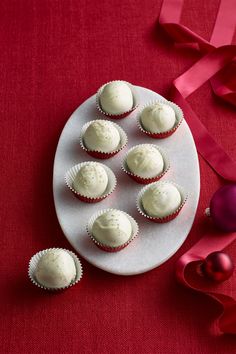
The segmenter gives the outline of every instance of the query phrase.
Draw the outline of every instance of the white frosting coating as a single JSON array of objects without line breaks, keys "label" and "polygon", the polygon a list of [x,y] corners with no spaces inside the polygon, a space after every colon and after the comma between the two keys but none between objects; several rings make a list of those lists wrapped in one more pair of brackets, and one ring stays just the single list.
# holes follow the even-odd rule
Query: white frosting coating
[{"label": "white frosting coating", "polygon": [[176,121],[175,112],[172,107],[166,104],[161,103],[157,103],[147,107],[142,111],[141,118],[142,125],[144,128],[146,130],[153,133],[158,133],[165,132],[169,130],[174,126]]},{"label": "white frosting coating", "polygon": [[101,196],[105,191],[107,187],[108,182],[108,178],[107,174],[105,170],[100,164],[96,163],[88,163],[80,168],[73,182],[73,186],[76,191],[83,196],[95,198]]},{"label": "white frosting coating", "polygon": [[120,81],[113,81],[115,82],[108,83],[103,89],[99,97],[101,106],[104,111],[110,114],[121,114],[128,111],[132,109],[133,105],[133,95],[131,90],[128,85],[124,82]]},{"label": "white frosting coating", "polygon": [[67,286],[75,279],[76,275],[76,270],[75,263],[71,255],[67,252],[63,250],[49,250],[43,255],[41,257],[38,262],[34,275],[37,281],[42,285],[49,288],[59,288]]},{"label": "white frosting coating", "polygon": [[161,217],[159,218],[165,217],[173,213],[177,210],[181,203],[181,197],[180,193],[176,187],[172,183],[168,182],[157,182],[149,187],[144,193],[142,199],[142,204],[144,209],[149,216],[156,217]]},{"label": "white frosting coating", "polygon": [[132,173],[141,177],[146,178],[150,178],[154,177],[158,175],[162,172],[164,167],[164,163],[163,158],[160,152],[153,146],[149,144],[144,144],[139,146],[138,146],[133,149],[128,153],[126,161],[129,168]]},{"label": "white frosting coating", "polygon": [[91,123],[86,130],[83,136],[83,140],[86,147],[90,150],[95,151],[93,150],[104,152],[111,152],[117,149],[120,142],[120,136],[119,132],[113,123],[109,121],[98,120]]},{"label": "white frosting coating", "polygon": [[92,234],[95,239],[101,243],[108,246],[112,247],[116,247],[122,245],[127,242],[130,238],[132,234],[132,226],[127,216],[122,212],[118,210],[109,210],[98,217],[94,222],[92,228]]}]

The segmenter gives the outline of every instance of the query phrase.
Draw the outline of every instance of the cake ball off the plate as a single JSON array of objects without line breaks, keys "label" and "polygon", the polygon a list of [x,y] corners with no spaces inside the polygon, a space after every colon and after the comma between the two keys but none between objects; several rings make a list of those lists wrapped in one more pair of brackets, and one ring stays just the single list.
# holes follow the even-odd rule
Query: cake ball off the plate
[{"label": "cake ball off the plate", "polygon": [[157,148],[153,145],[149,144],[141,144],[131,149],[128,153],[126,160],[127,165],[130,171],[134,174],[140,177],[145,178],[150,178],[154,177],[158,175],[163,171],[164,167],[164,163],[163,158],[161,154]]},{"label": "cake ball off the plate", "polygon": [[74,189],[80,194],[86,197],[95,198],[101,196],[105,191],[107,187],[108,181],[108,177],[106,172],[104,168],[98,163],[92,162],[83,165],[79,170],[74,179],[73,184]]},{"label": "cake ball off the plate", "polygon": [[76,269],[75,262],[72,256],[66,251],[62,249],[50,249],[44,254],[40,258],[38,262],[34,273],[34,277],[37,282],[44,287],[50,289],[59,289],[67,287],[73,282],[76,276]]},{"label": "cake ball off the plate", "polygon": [[133,106],[133,95],[131,90],[129,86],[126,82],[122,81],[114,81],[105,85],[102,90],[100,94],[99,99],[100,104],[103,111],[112,115],[118,115],[131,110]]},{"label": "cake ball off the plate", "polygon": [[144,129],[149,132],[154,133],[163,133],[168,131],[172,129],[174,126],[176,122],[176,118],[174,109],[167,104],[157,102],[157,103],[152,104],[144,108],[141,114],[141,122]]},{"label": "cake ball off the plate", "polygon": [[104,250],[112,252],[119,251],[130,243],[133,238],[137,235],[138,231],[138,226],[135,220],[129,215],[122,211],[114,209],[109,209],[102,211],[93,217],[90,221],[88,227],[88,232],[93,242],[100,248]]},{"label": "cake ball off the plate", "polygon": [[109,153],[117,149],[120,143],[120,135],[118,130],[112,122],[103,120],[98,120],[91,122],[84,133],[83,137],[83,141],[87,149],[93,151],[97,151],[105,153]]}]

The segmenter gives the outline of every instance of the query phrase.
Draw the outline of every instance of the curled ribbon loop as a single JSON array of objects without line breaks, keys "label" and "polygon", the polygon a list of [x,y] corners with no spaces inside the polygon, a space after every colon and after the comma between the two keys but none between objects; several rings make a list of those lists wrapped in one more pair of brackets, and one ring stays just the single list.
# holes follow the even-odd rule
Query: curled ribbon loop
[{"label": "curled ribbon loop", "polygon": [[[236,8],[236,0],[221,0],[211,39],[209,42],[198,35],[185,26],[179,23],[183,5],[183,0],[164,0],[159,19],[159,23],[172,38],[176,41],[178,45],[199,50],[204,56],[198,61],[188,70],[176,79],[173,83],[171,93],[171,99],[181,106],[185,114],[185,117],[192,132],[198,151],[201,155],[215,171],[219,175],[227,181],[236,182],[236,164],[226,153],[213,138],[191,108],[186,99],[191,94],[209,79],[212,87],[214,94],[236,106],[236,58],[236,46],[231,44],[235,29],[236,20],[235,13],[231,10]],[[195,290],[203,292],[215,298],[223,307],[224,311],[218,322],[219,329],[225,333],[232,333],[236,334],[236,301],[231,297],[206,288],[200,281],[187,276],[187,269],[194,265],[195,271],[197,265],[210,253],[217,250],[221,250],[234,241],[236,237],[236,233],[214,235],[206,235],[199,241],[177,261],[176,270],[177,278],[185,285]]]}]

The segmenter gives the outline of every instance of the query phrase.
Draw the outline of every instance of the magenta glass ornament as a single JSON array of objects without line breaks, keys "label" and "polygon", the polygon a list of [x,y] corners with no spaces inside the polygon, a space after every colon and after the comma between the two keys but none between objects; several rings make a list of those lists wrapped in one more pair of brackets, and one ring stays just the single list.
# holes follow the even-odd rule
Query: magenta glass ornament
[{"label": "magenta glass ornament", "polygon": [[227,232],[236,232],[236,184],[231,184],[222,187],[216,191],[212,198],[210,202],[210,215],[217,226],[223,230]]},{"label": "magenta glass ornament", "polygon": [[234,269],[234,265],[232,260],[229,255],[223,252],[218,251],[212,253],[208,255],[202,265],[202,271],[204,275],[205,275],[212,280],[216,281],[217,282],[222,282],[230,278],[230,277],[233,273]]}]

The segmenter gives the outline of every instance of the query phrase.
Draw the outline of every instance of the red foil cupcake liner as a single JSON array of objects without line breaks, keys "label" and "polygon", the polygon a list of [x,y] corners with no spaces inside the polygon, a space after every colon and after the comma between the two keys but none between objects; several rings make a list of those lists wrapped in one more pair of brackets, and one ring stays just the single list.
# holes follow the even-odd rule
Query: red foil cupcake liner
[{"label": "red foil cupcake liner", "polygon": [[163,181],[160,183],[171,183],[177,188],[181,195],[181,199],[182,201],[180,205],[177,210],[173,213],[162,218],[149,216],[144,209],[142,203],[142,197],[145,191],[153,184],[159,182],[155,182],[142,188],[138,195],[136,204],[139,212],[142,216],[151,221],[157,223],[165,223],[170,221],[176,218],[182,209],[186,202],[188,197],[187,193],[184,191],[182,187],[171,181]]},{"label": "red foil cupcake liner", "polygon": [[[164,99],[163,99],[158,100],[149,102],[143,106],[142,107],[138,115],[138,126],[141,132],[152,138],[157,139],[162,139],[166,138],[170,136],[178,129],[182,122],[184,117],[183,112],[178,105],[170,101],[168,101]],[[176,121],[174,127],[166,132],[154,133],[148,131],[142,126],[141,117],[142,111],[147,107],[157,103],[161,103],[166,104],[170,106],[174,109],[176,117]]]},{"label": "red foil cupcake liner", "polygon": [[[96,162],[88,161],[90,162],[84,162],[74,166],[67,171],[65,175],[65,182],[67,186],[79,200],[80,200],[87,203],[96,203],[101,201],[108,197],[108,196],[112,194],[116,187],[117,183],[116,177],[115,176],[113,172],[110,168],[103,164]],[[88,164],[98,164],[102,166],[105,170],[107,174],[108,178],[108,184],[104,194],[99,197],[93,198],[82,195],[76,191],[73,187],[73,183],[77,174],[81,167]]]},{"label": "red foil cupcake liner", "polygon": [[[139,101],[137,91],[133,85],[128,82],[121,80],[115,80],[108,82],[100,87],[97,92],[96,97],[96,106],[99,112],[108,117],[111,119],[121,119],[126,117],[132,113],[139,105]],[[103,110],[100,104],[100,96],[102,91],[107,84],[114,82],[115,81],[124,82],[128,85],[132,92],[133,96],[133,106],[130,110],[125,112],[121,114],[111,114],[104,111]]]},{"label": "red foil cupcake liner", "polygon": [[85,124],[82,128],[80,138],[80,144],[81,148],[85,151],[91,156],[98,159],[108,159],[114,156],[118,153],[127,145],[128,139],[126,134],[124,130],[117,124],[113,122],[111,122],[117,129],[119,133],[120,137],[120,142],[118,147],[116,150],[109,152],[105,152],[94,150],[89,150],[85,145],[83,141],[83,136],[86,130],[91,123],[95,121],[94,120]]},{"label": "red foil cupcake liner", "polygon": [[[134,146],[130,149],[123,160],[122,169],[127,175],[135,181],[140,184],[149,184],[155,182],[159,180],[169,171],[170,167],[170,163],[165,152],[159,147],[153,144],[142,144]],[[144,178],[137,175],[136,175],[130,171],[126,162],[127,157],[130,152],[135,148],[138,146],[142,146],[143,145],[149,145],[157,149],[161,154],[163,158],[164,164],[164,170],[158,175],[154,177],[150,178]]]},{"label": "red foil cupcake liner", "polygon": [[[78,283],[81,279],[83,275],[83,269],[80,261],[78,257],[71,251],[65,249],[59,248],[50,248],[41,251],[35,254],[30,260],[28,268],[28,274],[29,278],[33,284],[40,288],[54,292],[57,291],[61,291],[66,289]],[[59,288],[52,288],[46,287],[42,285],[36,280],[34,275],[38,262],[42,256],[51,250],[63,250],[70,254],[74,261],[76,269],[76,276],[74,280],[67,286]]]},{"label": "red foil cupcake liner", "polygon": [[92,229],[94,221],[101,215],[106,212],[110,210],[116,210],[114,209],[106,209],[100,211],[92,216],[89,221],[86,228],[88,234],[91,239],[96,246],[102,250],[108,252],[116,252],[120,251],[126,247],[137,237],[139,230],[138,224],[137,223],[133,217],[132,217],[128,214],[122,211],[128,218],[132,226],[132,235],[128,241],[123,244],[116,247],[112,247],[101,243],[93,237],[92,233]]}]

